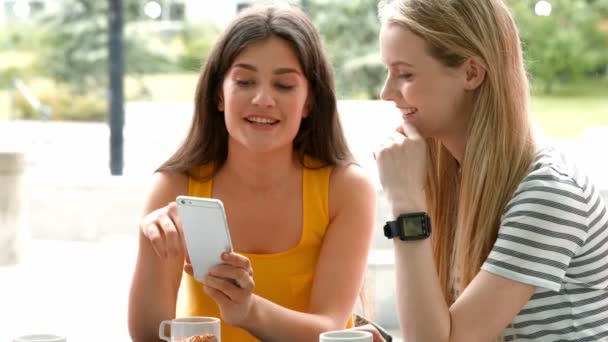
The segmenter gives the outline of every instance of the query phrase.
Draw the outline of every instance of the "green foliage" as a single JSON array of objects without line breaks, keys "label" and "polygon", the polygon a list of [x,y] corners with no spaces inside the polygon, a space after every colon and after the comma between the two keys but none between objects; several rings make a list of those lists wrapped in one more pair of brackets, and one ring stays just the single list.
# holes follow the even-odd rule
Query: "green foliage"
[{"label": "green foliage", "polygon": [[325,1],[317,0],[311,2],[309,6],[310,15],[315,25],[319,30],[323,38],[334,68],[337,92],[340,98],[367,98],[372,99],[377,98],[385,76],[385,72],[378,54],[378,45],[379,23],[377,17],[377,0],[353,0],[347,1],[331,0]]},{"label": "green foliage", "polygon": [[604,98],[540,96],[533,99],[531,108],[533,121],[538,125],[547,136],[562,139],[573,139],[581,136],[586,129],[596,126],[608,126],[608,99]]},{"label": "green foliage", "polygon": [[5,89],[9,87],[10,87],[11,83],[16,76],[20,73],[19,69],[15,67],[10,67],[6,68],[1,68],[0,71],[0,89]]},{"label": "green foliage", "polygon": [[31,76],[33,72],[32,64],[33,60],[33,55],[30,51],[36,49],[41,43],[42,35],[31,22],[19,23],[21,22],[10,25],[0,25],[0,89],[5,89],[9,87],[14,78],[25,78]]},{"label": "green foliage", "polygon": [[0,89],[5,89],[11,86],[14,79],[18,78],[22,79],[31,77],[33,73],[31,65],[34,59],[33,54],[25,51],[13,50],[6,50],[0,52],[0,70]]},{"label": "green foliage", "polygon": [[[65,82],[74,90],[79,93],[84,93],[90,91],[105,92],[107,84],[108,46],[108,2],[92,0],[62,0],[61,8],[56,15],[44,19],[41,24],[46,34],[38,65],[38,71],[59,82]],[[130,31],[128,35],[125,28],[124,40],[125,62],[125,73],[140,73],[161,71],[166,63],[166,57],[159,53],[152,51],[146,41],[139,35],[139,31]],[[139,0],[127,0],[125,4],[125,23],[138,17]]]},{"label": "green foliage", "polygon": [[[534,12],[534,7],[538,0],[507,0],[515,16],[524,45],[525,58],[534,80],[543,83],[545,92],[550,92],[556,83],[606,75],[608,71],[608,0],[549,0],[554,9],[549,17],[539,17]],[[340,98],[377,98],[385,75],[378,53],[378,37],[379,23],[377,17],[377,0],[354,0],[350,1],[330,0],[311,0],[309,6],[311,18],[323,37],[335,70],[337,91]]]},{"label": "green foliage", "polygon": [[601,1],[571,0],[551,0],[552,10],[550,17],[537,16],[534,11],[535,0],[515,0],[510,2],[512,8],[518,24],[524,48],[525,59],[534,78],[541,81],[545,84],[545,92],[550,93],[554,84],[561,81],[575,80],[595,74],[604,70],[608,64],[608,35],[599,29],[602,17]]},{"label": "green foliage", "polygon": [[[51,112],[51,120],[95,121],[104,121],[107,117],[107,101],[94,94],[75,94],[67,84],[35,84],[32,90],[42,103],[50,108]],[[41,114],[35,111],[20,93],[16,93],[14,101],[14,110],[17,117],[24,119],[41,119]]]},{"label": "green foliage", "polygon": [[9,91],[5,90],[0,90],[0,120],[4,120],[9,119],[11,111],[11,102],[10,98]]},{"label": "green foliage", "polygon": [[183,46],[183,51],[179,58],[179,66],[182,71],[198,71],[205,60],[215,40],[219,34],[219,28],[211,24],[205,24],[203,25],[186,25],[181,32],[180,36]]},{"label": "green foliage", "polygon": [[0,25],[0,51],[23,50],[31,50],[36,48],[40,45],[43,34],[42,34],[37,26],[32,22],[17,22],[10,25]]}]

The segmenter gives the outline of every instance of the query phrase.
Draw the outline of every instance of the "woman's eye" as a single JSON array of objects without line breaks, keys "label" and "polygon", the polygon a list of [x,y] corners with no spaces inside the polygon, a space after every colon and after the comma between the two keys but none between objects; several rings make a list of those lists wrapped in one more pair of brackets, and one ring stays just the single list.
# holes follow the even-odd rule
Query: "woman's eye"
[{"label": "woman's eye", "polygon": [[254,81],[250,80],[236,80],[236,84],[239,86],[245,87],[250,86],[254,84]]},{"label": "woman's eye", "polygon": [[410,73],[400,73],[399,75],[398,73],[398,78],[406,80],[410,79],[412,76],[412,74]]},{"label": "woman's eye", "polygon": [[294,88],[294,86],[287,84],[278,83],[275,85],[278,89],[283,90],[290,90]]}]

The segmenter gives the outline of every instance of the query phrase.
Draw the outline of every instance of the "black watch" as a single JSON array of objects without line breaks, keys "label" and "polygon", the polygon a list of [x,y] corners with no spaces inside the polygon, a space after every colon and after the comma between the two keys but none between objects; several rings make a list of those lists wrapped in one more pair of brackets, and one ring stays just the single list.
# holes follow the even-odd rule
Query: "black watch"
[{"label": "black watch", "polygon": [[404,241],[425,239],[429,237],[431,233],[431,225],[429,216],[424,212],[418,212],[416,213],[400,214],[395,221],[387,221],[384,227],[384,236],[390,239],[397,237]]}]

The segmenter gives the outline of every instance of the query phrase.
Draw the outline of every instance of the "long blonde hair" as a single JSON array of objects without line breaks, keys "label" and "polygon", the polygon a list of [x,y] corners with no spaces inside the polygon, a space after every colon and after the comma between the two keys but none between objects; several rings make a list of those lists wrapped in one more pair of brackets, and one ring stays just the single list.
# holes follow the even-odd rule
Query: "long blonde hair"
[{"label": "long blonde hair", "polygon": [[427,205],[433,226],[433,253],[443,292],[449,305],[456,299],[453,291],[462,291],[478,273],[496,240],[503,210],[518,185],[526,174],[534,156],[534,146],[528,114],[529,88],[518,32],[509,10],[502,0],[397,0],[379,2],[380,17],[383,24],[397,24],[424,39],[432,56],[446,66],[457,67],[471,57],[476,57],[486,70],[485,79],[477,89],[468,127],[465,153],[461,166],[437,139],[429,138],[429,163],[426,183]]}]

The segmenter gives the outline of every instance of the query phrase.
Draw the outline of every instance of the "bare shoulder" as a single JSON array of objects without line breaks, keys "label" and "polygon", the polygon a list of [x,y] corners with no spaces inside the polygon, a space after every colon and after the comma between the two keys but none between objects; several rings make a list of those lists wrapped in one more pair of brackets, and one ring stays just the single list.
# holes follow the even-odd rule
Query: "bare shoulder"
[{"label": "bare shoulder", "polygon": [[355,164],[343,166],[338,166],[333,169],[330,177],[329,192],[330,209],[332,218],[340,208],[349,207],[355,207],[361,209],[361,206],[375,206],[376,200],[376,192],[373,184],[370,179],[365,173],[361,167]]},{"label": "bare shoulder", "polygon": [[144,215],[145,215],[174,201],[178,195],[188,195],[188,177],[185,173],[169,172],[157,172],[152,177],[150,183],[148,192],[144,204]]}]

